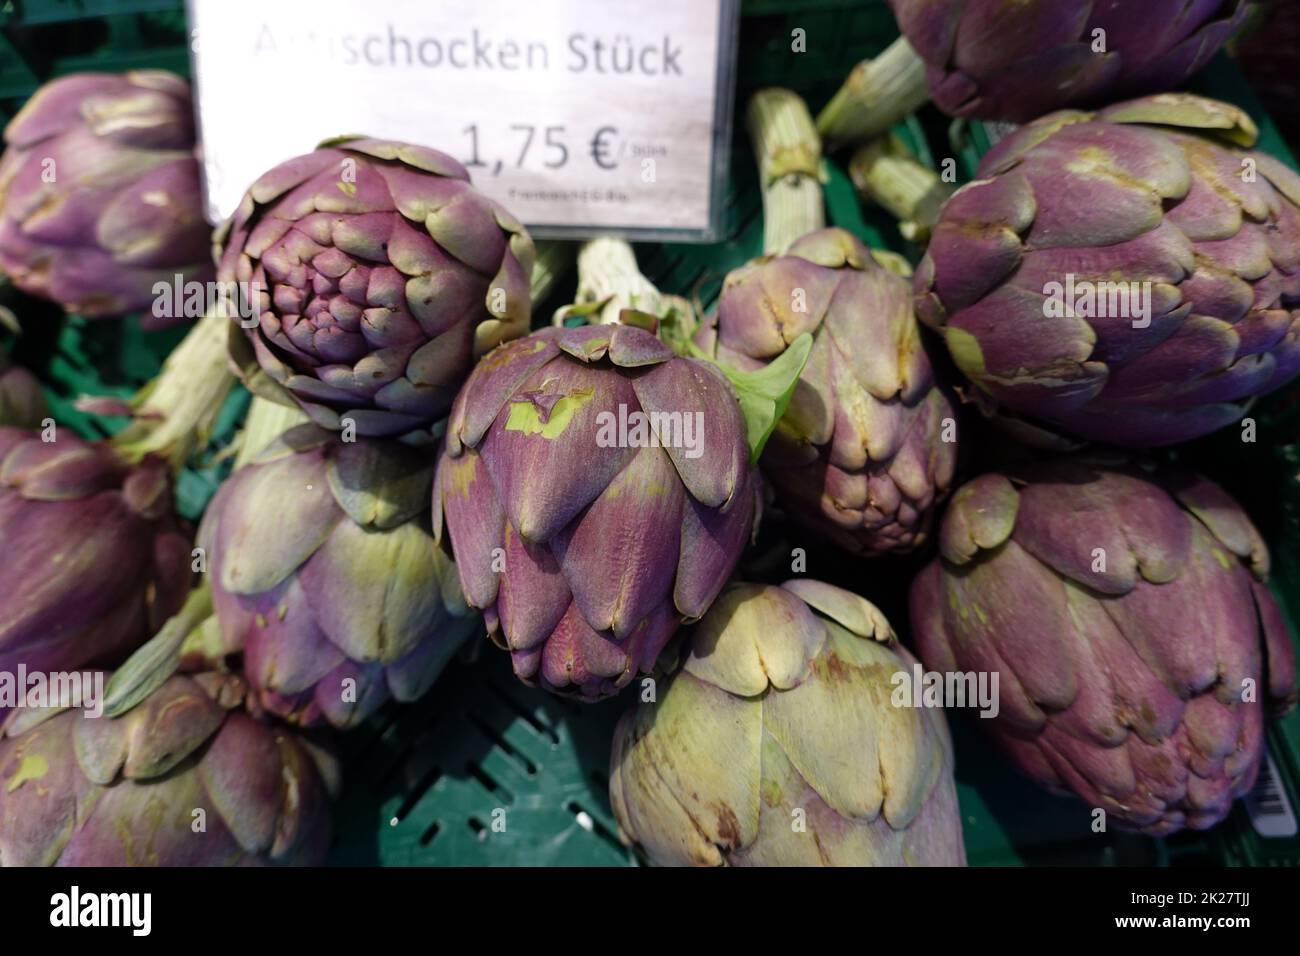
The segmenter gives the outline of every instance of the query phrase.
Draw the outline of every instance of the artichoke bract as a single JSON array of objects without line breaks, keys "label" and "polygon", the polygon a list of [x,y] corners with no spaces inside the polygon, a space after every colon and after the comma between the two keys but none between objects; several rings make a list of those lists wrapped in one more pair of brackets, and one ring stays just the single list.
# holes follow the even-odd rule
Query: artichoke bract
[{"label": "artichoke bract", "polygon": [[171,479],[165,462],[152,456],[130,466],[111,448],[83,440],[60,428],[48,443],[39,434],[15,428],[0,428],[0,546],[8,556],[0,568],[0,672],[12,672],[20,663],[32,672],[76,669],[88,664],[115,662],[148,637],[181,606],[190,583],[190,543],[173,516]]},{"label": "artichoke bract", "polygon": [[261,864],[318,865],[324,861],[331,835],[329,801],[339,782],[335,759],[327,750],[248,712],[242,680],[231,674],[174,675],[121,718],[93,716],[79,710],[30,709],[11,712],[0,739],[0,864],[11,866],[215,866]]},{"label": "artichoke bract", "polygon": [[11,364],[4,354],[0,352],[0,427],[10,427],[30,429],[38,428],[49,413],[40,384],[30,372],[20,366]]},{"label": "artichoke bract", "polygon": [[410,702],[426,692],[465,637],[482,623],[464,606],[451,560],[434,547],[429,521],[432,454],[381,438],[347,442],[309,423],[284,432],[222,484],[206,511],[199,532],[224,651],[243,654],[243,672],[266,708],[297,723],[310,724],[323,719],[343,728],[357,724],[389,698]]},{"label": "artichoke bract", "polygon": [[624,838],[640,844],[654,863],[662,865],[869,866],[965,865],[950,741],[942,710],[894,706],[895,675],[910,672],[916,662],[897,642],[882,613],[861,597],[820,582],[796,579],[779,587],[748,584],[730,586],[685,640],[683,665],[655,694],[624,714],[615,731],[610,770],[610,800]]},{"label": "artichoke bract", "polygon": [[1265,545],[1245,514],[1221,489],[1203,478],[1063,459],[980,476],[957,491],[941,523],[939,556],[919,574],[911,591],[911,617],[917,650],[928,668],[945,673],[997,673],[1000,713],[981,720],[1022,773],[1055,792],[1074,793],[1123,828],[1154,834],[1211,826],[1227,816],[1233,800],[1251,789],[1263,758],[1266,719],[1295,703],[1295,658],[1285,622],[1265,582],[1269,559]]},{"label": "artichoke bract", "polygon": [[708,363],[678,357],[653,334],[632,325],[617,324],[545,329],[499,347],[476,367],[453,406],[434,488],[434,533],[448,532],[468,605],[484,611],[489,633],[511,652],[517,676],[550,690],[593,699],[613,694],[640,669],[648,670],[683,619],[701,617],[730,575],[751,532],[758,503],[757,480],[749,469],[745,422],[726,378]]},{"label": "artichoke bract", "polygon": [[696,334],[696,342],[723,364],[746,370],[761,368],[784,351],[801,333],[813,333],[813,348],[790,403],[763,454],[760,467],[790,515],[854,554],[910,550],[926,538],[935,506],[951,484],[957,456],[955,413],[948,399],[936,385],[913,310],[908,282],[874,262],[869,250],[843,229],[824,229],[797,240],[781,255],[757,260],[727,275],[716,313]]},{"label": "artichoke bract", "polygon": [[369,139],[330,140],[311,153],[285,162],[262,176],[248,191],[235,215],[217,233],[218,278],[237,285],[252,314],[236,317],[247,336],[231,335],[237,358],[253,391],[287,393],[319,426],[363,435],[386,436],[429,430],[442,421],[475,360],[501,342],[526,333],[531,315],[529,283],[535,252],[527,232],[500,205],[475,191],[462,164],[432,149]]},{"label": "artichoke bract", "polygon": [[210,249],[211,228],[205,220],[189,85],[179,75],[153,70],[122,74],[78,73],[57,79],[38,89],[5,129],[6,150],[0,162],[0,268],[23,290],[55,301],[68,310],[96,319],[148,308],[157,298],[154,284],[211,280],[213,273]]},{"label": "artichoke bract", "polygon": [[1187,95],[1169,94],[1118,104],[1095,113],[1058,112],[1021,128],[1000,142],[981,162],[977,180],[959,190],[944,208],[914,282],[918,316],[943,333],[958,367],[995,403],[1087,439],[1143,448],[1195,438],[1240,419],[1248,400],[1281,387],[1300,370],[1300,176],[1269,156],[1229,145],[1253,143],[1256,130],[1248,117],[1232,106]]}]

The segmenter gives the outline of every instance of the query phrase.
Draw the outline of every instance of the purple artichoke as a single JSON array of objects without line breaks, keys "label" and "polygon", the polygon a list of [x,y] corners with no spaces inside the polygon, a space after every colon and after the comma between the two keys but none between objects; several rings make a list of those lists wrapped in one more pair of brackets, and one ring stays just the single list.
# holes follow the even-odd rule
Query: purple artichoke
[{"label": "purple artichoke", "polygon": [[154,284],[211,280],[210,229],[204,216],[189,86],[182,78],[168,72],[151,70],[120,74],[76,73],[50,82],[36,92],[5,129],[6,152],[0,162],[0,266],[22,290],[56,301],[66,309],[95,319],[147,308],[158,298]]},{"label": "purple artichoke", "polygon": [[111,448],[85,441],[60,428],[56,441],[44,442],[39,435],[14,428],[0,428],[0,548],[7,557],[0,570],[0,672],[12,672],[21,662],[30,671],[68,670],[95,663],[114,662],[151,636],[182,604],[190,582],[190,543],[173,516],[169,472],[161,460],[147,457],[139,466],[127,466]]},{"label": "purple artichoke", "polygon": [[1284,385],[1300,367],[1300,176],[1267,155],[1236,149],[1211,137],[1251,144],[1256,131],[1246,115],[1229,105],[1185,95],[1165,95],[1119,104],[1094,113],[1060,112],[1018,129],[984,157],[977,180],[958,191],[945,207],[914,281],[919,317],[943,332],[957,365],[982,391],[1004,407],[1046,421],[1082,438],[1140,447],[1186,441],[1238,420],[1249,400]]},{"label": "purple artichoke", "polygon": [[[792,399],[760,461],[763,472],[792,516],[853,554],[911,550],[926,538],[935,504],[942,499],[952,479],[956,456],[954,410],[936,385],[914,315],[907,282],[875,263],[869,250],[843,229],[824,229],[797,240],[783,255],[758,259],[728,274],[715,315],[696,333],[695,342],[726,366],[748,371],[765,367],[804,332],[813,334],[813,347]],[[945,441],[945,419],[952,425]]]},{"label": "purple artichoke", "polygon": [[24,368],[10,363],[4,354],[0,351],[0,427],[10,427],[26,429],[37,429],[49,413],[42,389],[36,378]]},{"label": "purple artichoke", "polygon": [[238,357],[251,388],[287,392],[319,426],[344,431],[350,419],[357,435],[385,436],[430,429],[444,419],[458,390],[477,358],[501,342],[526,333],[530,316],[529,280],[535,252],[526,231],[500,205],[475,191],[462,164],[434,150],[377,140],[343,138],[266,172],[249,190],[233,218],[217,233],[220,281],[242,283],[257,315],[241,320],[251,347]]},{"label": "purple artichoke", "polygon": [[1126,828],[1154,834],[1211,826],[1226,817],[1233,800],[1252,788],[1263,756],[1266,717],[1295,703],[1295,658],[1285,623],[1264,581],[1269,566],[1266,546],[1243,512],[1221,489],[1204,479],[1062,460],[1008,473],[988,473],[958,489],[941,523],[940,556],[920,573],[911,590],[911,620],[920,657],[934,671],[997,673],[1000,687],[998,717],[976,721],[991,731],[1019,770],[1055,792],[1072,792]]},{"label": "purple artichoke", "polygon": [[777,587],[745,584],[729,587],[687,637],[684,663],[649,702],[641,702],[624,715],[615,732],[610,769],[610,799],[624,838],[641,844],[653,863],[664,865],[852,866],[965,865],[949,734],[940,710],[894,706],[894,675],[911,672],[915,661],[897,642],[884,616],[863,598],[820,582],[799,579]]},{"label": "purple artichoke", "polygon": [[1208,62],[1243,24],[1252,5],[1248,0],[1033,0],[1009,3],[1005,0],[890,0],[902,32],[926,65],[929,91],[937,106],[948,115],[1025,122],[1066,106],[1094,105],[1124,97],[1176,89]]},{"label": "purple artichoke", "polygon": [[462,601],[451,561],[433,543],[429,522],[432,461],[430,454],[382,438],[346,442],[310,424],[289,430],[227,480],[210,503],[199,532],[225,652],[243,652],[243,671],[267,708],[295,722],[310,724],[322,718],[337,726],[354,726],[389,698],[410,702],[425,692],[470,631],[481,626]]},{"label": "purple artichoke", "polygon": [[649,331],[629,325],[601,325],[578,328],[548,328],[500,347],[479,363],[455,401],[434,488],[434,529],[439,536],[445,518],[466,600],[485,614],[489,633],[511,652],[516,675],[549,690],[592,699],[613,694],[639,670],[648,670],[681,622],[703,616],[735,566],[754,524],[758,495],[748,463],[745,423],[730,387],[715,366],[676,356]]},{"label": "purple artichoke", "polygon": [[229,674],[206,673],[193,676],[174,676],[121,718],[95,717],[76,710],[16,710],[5,723],[0,746],[0,865],[171,866],[323,863],[330,839],[329,798],[338,785],[334,757],[288,730],[247,713],[241,679]]}]

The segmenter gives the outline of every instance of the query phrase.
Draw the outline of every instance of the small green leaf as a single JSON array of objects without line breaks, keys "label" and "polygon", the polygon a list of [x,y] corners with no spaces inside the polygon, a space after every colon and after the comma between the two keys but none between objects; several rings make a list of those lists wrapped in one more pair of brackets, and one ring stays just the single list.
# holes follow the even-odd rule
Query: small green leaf
[{"label": "small green leaf", "polygon": [[557,311],[556,318],[559,324],[569,324],[568,319],[580,319],[581,321],[573,323],[574,327],[590,324],[586,321],[589,317],[600,313],[613,297],[609,296],[602,299],[587,303],[566,305]]},{"label": "small green leaf", "polygon": [[719,366],[736,390],[742,413],[745,417],[751,464],[756,464],[776,425],[787,409],[800,376],[805,366],[812,348],[812,335],[804,333],[788,346],[783,354],[763,368],[752,372],[743,372]]},{"label": "small green leaf", "polygon": [[176,672],[181,660],[181,648],[191,631],[200,626],[213,610],[211,590],[205,583],[191,591],[181,610],[166,622],[155,637],[139,648],[113,675],[106,686],[103,712],[106,717],[117,717],[129,711],[162,685]]},{"label": "small green leaf", "polygon": [[669,297],[677,300],[667,311],[660,323],[658,332],[659,338],[679,356],[706,360],[714,363],[713,358],[695,344],[692,339],[698,327],[693,310],[686,300],[675,297]]},{"label": "small green leaf", "polygon": [[621,324],[633,326],[654,333],[658,330],[660,320],[656,315],[639,310],[630,308],[621,310],[619,314],[619,320]]}]

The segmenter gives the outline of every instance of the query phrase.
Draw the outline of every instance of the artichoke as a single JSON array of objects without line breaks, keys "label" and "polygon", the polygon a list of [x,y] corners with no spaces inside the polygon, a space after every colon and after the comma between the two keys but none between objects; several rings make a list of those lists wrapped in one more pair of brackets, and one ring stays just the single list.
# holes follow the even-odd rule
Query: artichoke
[{"label": "artichoke", "polygon": [[1240,508],[1221,489],[1203,478],[1067,459],[982,475],[957,491],[941,523],[939,556],[918,575],[911,592],[911,617],[918,653],[935,672],[985,672],[999,675],[999,715],[977,721],[992,732],[1016,767],[1055,792],[1073,792],[1125,828],[1156,835],[1213,825],[1226,816],[1234,799],[1251,789],[1263,758],[1266,717],[1295,703],[1295,660],[1286,625],[1265,583],[1269,560],[1265,544]]},{"label": "artichoke", "polygon": [[1022,123],[1063,107],[1093,106],[1123,98],[1178,88],[1201,69],[1246,22],[1253,0],[900,0],[890,0],[903,36],[877,58],[861,63],[817,120],[822,135],[835,142],[866,139],[878,135],[924,103],[928,94],[947,115]]},{"label": "artichoke", "polygon": [[550,690],[592,699],[610,695],[629,682],[637,669],[649,669],[682,620],[701,617],[733,570],[753,527],[758,498],[748,463],[745,423],[727,380],[709,363],[678,357],[653,334],[631,324],[548,328],[501,346],[479,363],[455,401],[434,488],[434,533],[441,537],[445,521],[467,603],[484,612],[489,632],[511,652],[517,676]]},{"label": "artichoke", "polygon": [[1051,110],[1179,88],[1208,62],[1244,22],[1251,4],[1246,0],[1041,0],[1010,5],[1000,0],[891,0],[901,30],[927,65],[930,92],[936,104],[948,115],[1026,122]]},{"label": "artichoke", "polygon": [[33,95],[5,129],[6,150],[0,162],[0,266],[22,290],[53,300],[66,309],[95,319],[148,308],[158,298],[154,284],[211,280],[213,268],[209,252],[210,230],[204,216],[189,86],[182,78],[164,71],[148,70],[116,75],[94,73],[72,74],[50,82]]},{"label": "artichoke", "polygon": [[270,170],[249,189],[234,217],[217,232],[218,277],[223,283],[239,282],[253,314],[238,319],[246,335],[232,335],[236,359],[253,391],[298,403],[319,426],[366,436],[389,436],[428,430],[441,423],[476,359],[501,342],[527,332],[530,315],[529,281],[535,250],[525,230],[501,206],[475,191],[463,166],[442,153],[420,147],[368,139],[340,139]]},{"label": "artichoke", "polygon": [[275,864],[321,864],[329,845],[331,826],[328,800],[339,783],[334,758],[318,746],[248,712],[242,680],[231,674],[175,675],[120,718],[94,717],[72,710],[18,710],[9,715],[0,744],[0,865],[169,866]]},{"label": "artichoke", "polygon": [[785,413],[779,422],[759,464],[792,517],[854,554],[910,550],[926,538],[935,503],[942,498],[952,478],[956,457],[955,412],[935,383],[913,311],[907,282],[876,262],[871,251],[843,229],[823,229],[822,195],[818,175],[820,145],[803,101],[787,90],[761,90],[750,103],[749,118],[764,187],[766,254],[727,275],[716,310],[692,336],[695,346],[728,369],[750,372],[765,368],[807,333],[813,346]]},{"label": "artichoke", "polygon": [[339,727],[356,725],[389,698],[412,701],[426,691],[466,636],[481,624],[462,603],[452,562],[434,546],[429,525],[432,455],[389,440],[367,438],[348,443],[310,423],[286,431],[223,483],[207,509],[198,536],[206,561],[223,653],[243,652],[243,672],[266,708],[294,722],[310,724],[322,718]]},{"label": "artichoke", "polygon": [[20,366],[11,364],[4,353],[0,351],[0,427],[10,427],[28,429],[38,428],[49,413],[40,384],[32,374]]},{"label": "artichoke", "polygon": [[955,362],[983,393],[1007,409],[1042,420],[1080,437],[1145,448],[1197,437],[1239,419],[1250,399],[1281,387],[1300,366],[1300,176],[1269,156],[1227,145],[1253,143],[1256,130],[1248,117],[1230,105],[1172,93],[1119,104],[1094,113],[1060,112],[1018,129],[983,158],[976,181],[960,189],[945,207],[914,281],[918,316],[944,333]]},{"label": "artichoke", "polygon": [[947,397],[937,388],[912,308],[907,282],[874,262],[868,249],[842,229],[826,229],[799,239],[781,256],[756,260],[727,276],[716,313],[696,334],[696,342],[725,365],[750,370],[766,365],[802,333],[812,332],[814,345],[790,404],[765,449],[761,469],[792,516],[854,554],[909,550],[926,539],[935,505],[947,492],[956,464],[955,414]]},{"label": "artichoke", "polygon": [[182,605],[190,580],[190,543],[172,514],[171,484],[166,464],[151,456],[132,466],[109,446],[87,442],[60,428],[55,441],[45,442],[39,435],[14,428],[0,428],[0,548],[8,557],[0,566],[0,672],[11,672],[21,663],[30,671],[68,670],[94,663],[115,662],[151,634]]},{"label": "artichoke", "polygon": [[686,639],[682,666],[650,700],[625,713],[615,731],[610,770],[610,800],[624,838],[640,844],[652,862],[663,865],[765,865],[828,866],[965,865],[948,730],[940,710],[894,706],[894,675],[910,671],[915,661],[895,640],[887,621],[873,605],[853,594],[814,580],[797,580],[778,587],[744,584],[729,587]]}]

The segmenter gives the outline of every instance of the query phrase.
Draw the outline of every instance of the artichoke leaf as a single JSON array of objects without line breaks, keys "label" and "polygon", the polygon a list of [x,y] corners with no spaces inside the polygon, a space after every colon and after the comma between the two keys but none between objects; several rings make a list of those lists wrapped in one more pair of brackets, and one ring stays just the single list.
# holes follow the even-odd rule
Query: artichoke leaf
[{"label": "artichoke leaf", "polygon": [[[242,385],[253,395],[281,405],[296,407],[297,405],[290,392],[261,367],[253,347],[240,323],[231,320],[227,342],[228,357]],[[142,390],[134,400],[142,403],[148,395]]]},{"label": "artichoke leaf", "polygon": [[205,581],[192,590],[181,610],[164,624],[157,635],[139,648],[113,675],[107,683],[103,705],[104,716],[111,718],[125,714],[163,685],[179,667],[182,647],[188,637],[212,615],[213,603],[210,585]]},{"label": "artichoke leaf", "polygon": [[835,621],[859,637],[870,638],[882,643],[890,643],[894,637],[893,630],[884,614],[874,605],[861,596],[825,583],[810,579],[792,579],[781,585],[821,614]]},{"label": "artichoke leaf", "polygon": [[776,359],[761,369],[750,372],[734,370],[722,365],[718,366],[734,388],[745,420],[751,465],[756,464],[769,438],[788,407],[812,348],[813,341],[810,333],[803,333]]},{"label": "artichoke leaf", "polygon": [[404,524],[428,509],[433,479],[431,459],[414,448],[389,441],[343,442],[329,464],[328,475],[330,488],[339,506],[361,527],[389,530]]}]

